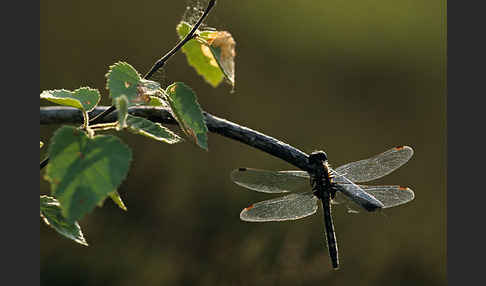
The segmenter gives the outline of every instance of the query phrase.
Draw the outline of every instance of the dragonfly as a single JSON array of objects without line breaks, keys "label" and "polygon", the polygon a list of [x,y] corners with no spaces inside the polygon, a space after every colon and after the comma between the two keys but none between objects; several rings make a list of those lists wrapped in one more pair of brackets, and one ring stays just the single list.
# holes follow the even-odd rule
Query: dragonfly
[{"label": "dragonfly", "polygon": [[310,185],[312,191],[290,194],[277,198],[254,203],[241,211],[239,219],[250,222],[288,221],[300,219],[316,213],[320,200],[323,211],[327,245],[333,269],[339,269],[339,261],[337,243],[331,213],[331,204],[337,204],[343,199],[350,204],[370,212],[393,207],[412,201],[415,197],[414,193],[410,188],[397,185],[361,185],[360,183],[376,180],[389,174],[407,162],[413,156],[413,149],[408,146],[398,146],[370,158],[345,164],[335,169],[330,168],[327,158],[327,154],[323,151],[316,151],[311,153],[308,158],[310,172],[297,170],[283,171],[275,171],[247,168],[239,168],[231,171],[231,180],[238,185],[254,191],[266,193],[282,193],[293,192]]}]

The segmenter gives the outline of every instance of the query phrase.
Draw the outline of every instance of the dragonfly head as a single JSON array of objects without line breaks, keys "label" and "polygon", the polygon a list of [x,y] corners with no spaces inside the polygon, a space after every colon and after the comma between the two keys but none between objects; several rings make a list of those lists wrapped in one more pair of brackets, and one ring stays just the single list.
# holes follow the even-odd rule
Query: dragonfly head
[{"label": "dragonfly head", "polygon": [[312,164],[316,164],[321,163],[321,164],[327,161],[327,154],[323,151],[313,151],[309,156],[309,163]]}]

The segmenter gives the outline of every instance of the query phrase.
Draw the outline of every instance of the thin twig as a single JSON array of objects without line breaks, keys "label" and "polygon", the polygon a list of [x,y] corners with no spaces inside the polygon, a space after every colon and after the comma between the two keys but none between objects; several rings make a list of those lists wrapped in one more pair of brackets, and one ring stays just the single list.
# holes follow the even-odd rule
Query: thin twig
[{"label": "thin twig", "polygon": [[145,79],[149,79],[152,75],[164,65],[167,60],[171,57],[187,42],[192,39],[195,35],[195,33],[201,24],[204,19],[208,14],[213,7],[216,1],[217,0],[211,0],[208,4],[207,8],[189,33],[190,34],[187,34],[185,38],[180,41],[176,46],[165,55],[156,62],[151,69],[144,77]]},{"label": "thin twig", "polygon": [[[210,132],[216,133],[228,138],[235,140],[281,159],[305,171],[312,171],[309,166],[308,159],[308,155],[300,150],[290,145],[280,141],[272,137],[251,129],[212,115],[203,111],[205,118],[206,124]],[[66,124],[70,123],[75,124],[82,122],[82,115],[80,111],[74,108],[57,106],[51,107],[40,107],[40,124]],[[142,106],[140,107],[131,107],[127,110],[131,115],[140,116],[159,123],[166,124],[177,124],[177,122],[171,115],[168,109],[157,107]],[[114,112],[102,120],[106,123],[117,121],[117,114]],[[99,106],[92,111],[95,115],[103,112],[110,107]]]}]

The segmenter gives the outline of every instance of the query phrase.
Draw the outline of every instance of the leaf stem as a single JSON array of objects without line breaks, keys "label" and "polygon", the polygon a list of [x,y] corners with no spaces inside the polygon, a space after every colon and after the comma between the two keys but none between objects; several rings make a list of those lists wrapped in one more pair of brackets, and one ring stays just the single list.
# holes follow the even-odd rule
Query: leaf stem
[{"label": "leaf stem", "polygon": [[83,115],[83,126],[82,128],[86,130],[89,126],[89,116],[88,112],[87,112],[84,110],[82,111]]},{"label": "leaf stem", "polygon": [[104,131],[112,129],[116,129],[118,122],[116,121],[117,122],[104,123],[100,123],[95,125],[91,125],[90,128],[91,129],[95,131]]}]

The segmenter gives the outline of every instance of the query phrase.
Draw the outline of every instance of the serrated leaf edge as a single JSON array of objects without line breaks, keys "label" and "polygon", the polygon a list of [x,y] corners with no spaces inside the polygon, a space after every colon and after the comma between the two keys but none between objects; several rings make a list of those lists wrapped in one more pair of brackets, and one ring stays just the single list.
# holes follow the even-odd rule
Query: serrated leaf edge
[{"label": "serrated leaf edge", "polygon": [[[59,231],[50,223],[45,215],[40,210],[40,216],[44,222],[45,224],[53,229],[59,234],[80,244],[85,246],[89,246],[86,240],[79,224],[77,221],[72,222],[78,230],[79,228],[79,238],[73,236],[69,234],[63,233]],[[56,198],[44,195],[39,196],[42,198],[42,197],[49,198],[54,200],[56,201],[52,203],[61,208],[59,201]]]}]

